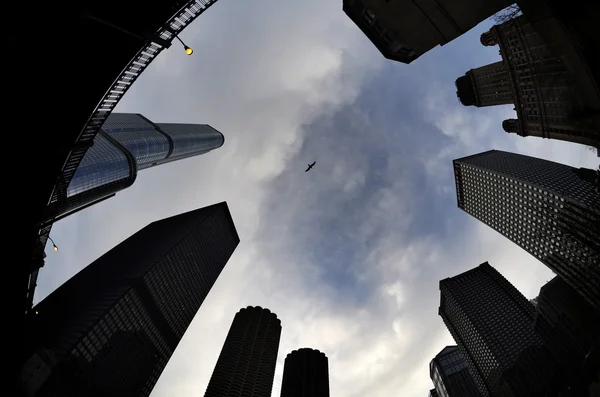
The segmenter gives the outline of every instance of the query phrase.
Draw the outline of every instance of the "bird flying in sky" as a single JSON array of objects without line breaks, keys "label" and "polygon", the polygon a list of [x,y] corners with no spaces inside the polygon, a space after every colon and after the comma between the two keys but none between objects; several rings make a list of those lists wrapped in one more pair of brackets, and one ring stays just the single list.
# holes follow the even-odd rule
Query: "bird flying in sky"
[{"label": "bird flying in sky", "polygon": [[316,162],[315,160],[312,164],[308,164],[308,168],[304,171],[306,172],[310,171],[314,166],[316,163]]}]

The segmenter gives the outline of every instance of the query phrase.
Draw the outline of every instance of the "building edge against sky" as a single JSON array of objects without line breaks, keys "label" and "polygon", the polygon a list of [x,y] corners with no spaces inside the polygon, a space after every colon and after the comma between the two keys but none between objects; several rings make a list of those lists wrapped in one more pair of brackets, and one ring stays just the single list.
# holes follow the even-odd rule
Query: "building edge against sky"
[{"label": "building edge against sky", "polygon": [[438,395],[445,397],[483,397],[477,386],[475,379],[468,366],[468,362],[458,346],[445,346],[432,360],[429,366],[431,379]]},{"label": "building edge against sky", "polygon": [[[501,127],[508,133],[514,133],[524,137],[530,136],[567,141],[595,147],[600,154],[600,110],[598,104],[582,95],[580,80],[581,76],[570,71],[567,63],[551,50],[553,42],[547,42],[538,33],[525,15],[521,15],[495,26],[480,36],[481,44],[485,46],[499,46],[501,61],[472,69],[456,80],[457,95],[462,105],[481,107],[508,104],[513,104],[518,118],[504,120]],[[561,35],[553,38],[555,42],[561,41]]]},{"label": "building edge against sky", "polygon": [[153,222],[125,240],[79,272],[34,307],[29,313],[26,340],[30,341],[23,355],[22,386],[25,396],[76,395],[89,396],[124,395],[148,396],[172,354],[222,270],[240,241],[227,204],[223,202]]},{"label": "building edge against sky", "polygon": [[309,348],[301,348],[288,353],[285,359],[280,397],[330,397],[329,382],[328,357],[324,353],[318,350]]},{"label": "building edge against sky", "polygon": [[439,282],[440,294],[439,314],[465,357],[476,384],[483,396],[530,397],[545,395],[551,387],[553,369],[543,358],[543,341],[534,330],[535,307],[505,278],[486,261],[478,266],[455,276],[444,279]]},{"label": "building edge against sky", "polygon": [[47,213],[48,221],[61,219],[71,214],[110,197],[133,184],[139,171],[144,169],[210,152],[224,145],[224,135],[207,124],[154,123],[140,114],[126,113],[111,113],[96,136],[92,147],[88,149],[66,190],[59,192],[58,202],[50,204]]},{"label": "building edge against sky", "polygon": [[600,309],[600,225],[600,193],[594,186],[595,171],[582,168],[578,169],[566,165],[529,156],[493,150],[453,160],[458,207],[511,240],[540,261],[564,280],[598,310]]},{"label": "building edge against sky", "polygon": [[404,1],[376,0],[342,0],[342,9],[381,53],[385,58],[408,64],[438,45],[444,45],[465,33],[489,17],[512,4],[514,0],[436,0],[435,2],[422,0]]}]

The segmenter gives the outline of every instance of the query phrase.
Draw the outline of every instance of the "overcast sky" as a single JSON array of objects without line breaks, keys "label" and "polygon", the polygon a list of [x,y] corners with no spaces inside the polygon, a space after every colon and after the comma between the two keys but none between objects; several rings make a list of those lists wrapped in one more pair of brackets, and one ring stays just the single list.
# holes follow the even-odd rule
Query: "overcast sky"
[{"label": "overcast sky", "polygon": [[[500,59],[497,47],[481,47],[478,36],[492,25],[489,20],[444,47],[437,47],[409,65],[386,60],[341,10],[341,0],[270,1],[220,0],[179,36],[195,50],[188,58],[177,43],[161,54],[136,82],[116,111],[140,113],[155,122],[208,123],[225,134],[225,146],[211,153],[139,172],[136,184],[116,196],[55,224],[51,235],[61,249],[56,253],[49,250],[36,293],[36,302],[108,250],[152,221],[227,200],[242,241],[205,301],[155,387],[151,397],[203,395],[235,312],[249,304],[270,308],[282,320],[282,334],[272,396],[279,396],[284,360],[288,352],[301,347],[318,348],[329,356],[331,397],[378,396],[424,397],[432,387],[427,366],[432,357],[452,340],[437,312],[439,304],[438,281],[488,261],[529,298],[536,296],[541,285],[553,276],[549,270],[520,248],[457,208],[451,160],[493,148],[523,153],[579,167],[597,168],[596,154],[579,145],[506,134],[500,126],[503,119],[516,116],[511,105],[479,109],[462,106],[456,98],[454,80],[468,70]],[[316,160],[314,171],[304,173],[307,164]]]}]

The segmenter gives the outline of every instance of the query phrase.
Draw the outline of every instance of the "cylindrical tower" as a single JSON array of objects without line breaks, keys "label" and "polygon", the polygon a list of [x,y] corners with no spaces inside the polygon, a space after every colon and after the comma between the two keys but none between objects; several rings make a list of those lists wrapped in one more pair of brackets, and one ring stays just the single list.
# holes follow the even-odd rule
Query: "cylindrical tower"
[{"label": "cylindrical tower", "polygon": [[249,306],[240,310],[235,316],[206,391],[205,397],[270,397],[271,394],[281,331],[281,322],[274,313],[267,309]]},{"label": "cylindrical tower", "polygon": [[326,355],[318,350],[314,350],[309,348],[302,348],[291,352],[287,356],[285,362],[281,392],[281,397],[329,397],[328,359]]}]

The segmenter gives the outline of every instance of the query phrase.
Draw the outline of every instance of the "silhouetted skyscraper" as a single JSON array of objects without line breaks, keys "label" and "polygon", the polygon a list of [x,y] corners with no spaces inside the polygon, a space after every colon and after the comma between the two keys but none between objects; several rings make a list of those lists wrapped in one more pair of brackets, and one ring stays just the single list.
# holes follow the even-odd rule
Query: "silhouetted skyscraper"
[{"label": "silhouetted skyscraper", "polygon": [[303,348],[293,351],[286,356],[281,391],[281,397],[329,397],[328,359],[326,355],[318,350],[314,350],[309,348]]},{"label": "silhouetted skyscraper", "polygon": [[240,310],[235,316],[205,393],[205,397],[270,397],[272,388],[281,332],[281,322],[274,313],[267,309],[249,306]]},{"label": "silhouetted skyscraper", "polygon": [[533,305],[497,271],[486,262],[479,266],[454,277],[440,280],[441,301],[439,313],[467,361],[476,383],[483,396],[506,396],[533,397],[547,386],[551,376],[539,359],[537,350],[542,345],[542,341],[533,329],[535,310]]},{"label": "silhouetted skyscraper", "polygon": [[598,309],[600,309],[600,219],[600,195],[591,181],[583,177],[587,170],[574,168],[561,164],[532,157],[500,151],[493,150],[458,159],[453,161],[457,194],[458,207],[480,220],[514,242],[541,261]]},{"label": "silhouetted skyscraper", "polygon": [[560,277],[555,277],[542,287],[537,300],[535,324],[535,330],[541,337],[556,361],[560,364],[565,381],[576,383],[587,356],[600,339],[600,313],[594,311],[591,305],[586,301]]},{"label": "silhouetted skyscraper", "polygon": [[436,46],[445,44],[453,40],[502,9],[512,4],[512,0],[489,0],[485,1],[469,0],[436,0],[435,2],[424,0],[403,1],[377,0],[343,0],[343,10],[348,16],[364,33],[386,58],[400,62],[409,63]]},{"label": "silhouetted skyscraper", "polygon": [[166,123],[156,124],[139,114],[119,113],[111,113],[94,140],[94,145],[87,150],[66,190],[58,193],[56,201],[49,203],[47,213],[52,219],[58,219],[112,196],[117,192],[132,185],[136,178],[138,171],[158,165],[206,153],[223,145],[225,137],[220,132],[205,124],[179,124]]},{"label": "silhouetted skyscraper", "polygon": [[481,397],[482,395],[477,386],[473,375],[469,369],[467,361],[465,357],[458,346],[446,346],[430,363],[430,376],[433,382],[438,395],[446,397]]},{"label": "silhouetted skyscraper", "polygon": [[502,124],[505,131],[523,136],[532,136],[569,141],[600,148],[600,111],[592,109],[584,102],[575,82],[576,78],[557,55],[553,53],[527,20],[525,16],[520,16],[501,24],[495,26],[481,36],[481,43],[486,46],[499,45],[502,61],[497,62],[471,70],[456,80],[458,98],[465,106],[472,105],[479,107],[507,104],[513,104],[518,118],[505,120]]},{"label": "silhouetted skyscraper", "polygon": [[238,244],[239,238],[227,206],[224,202],[154,222],[139,231],[99,258],[61,286],[32,309],[29,320],[28,350],[25,355],[26,362],[22,372],[23,387],[27,396],[148,396],[172,354],[206,296]]}]

